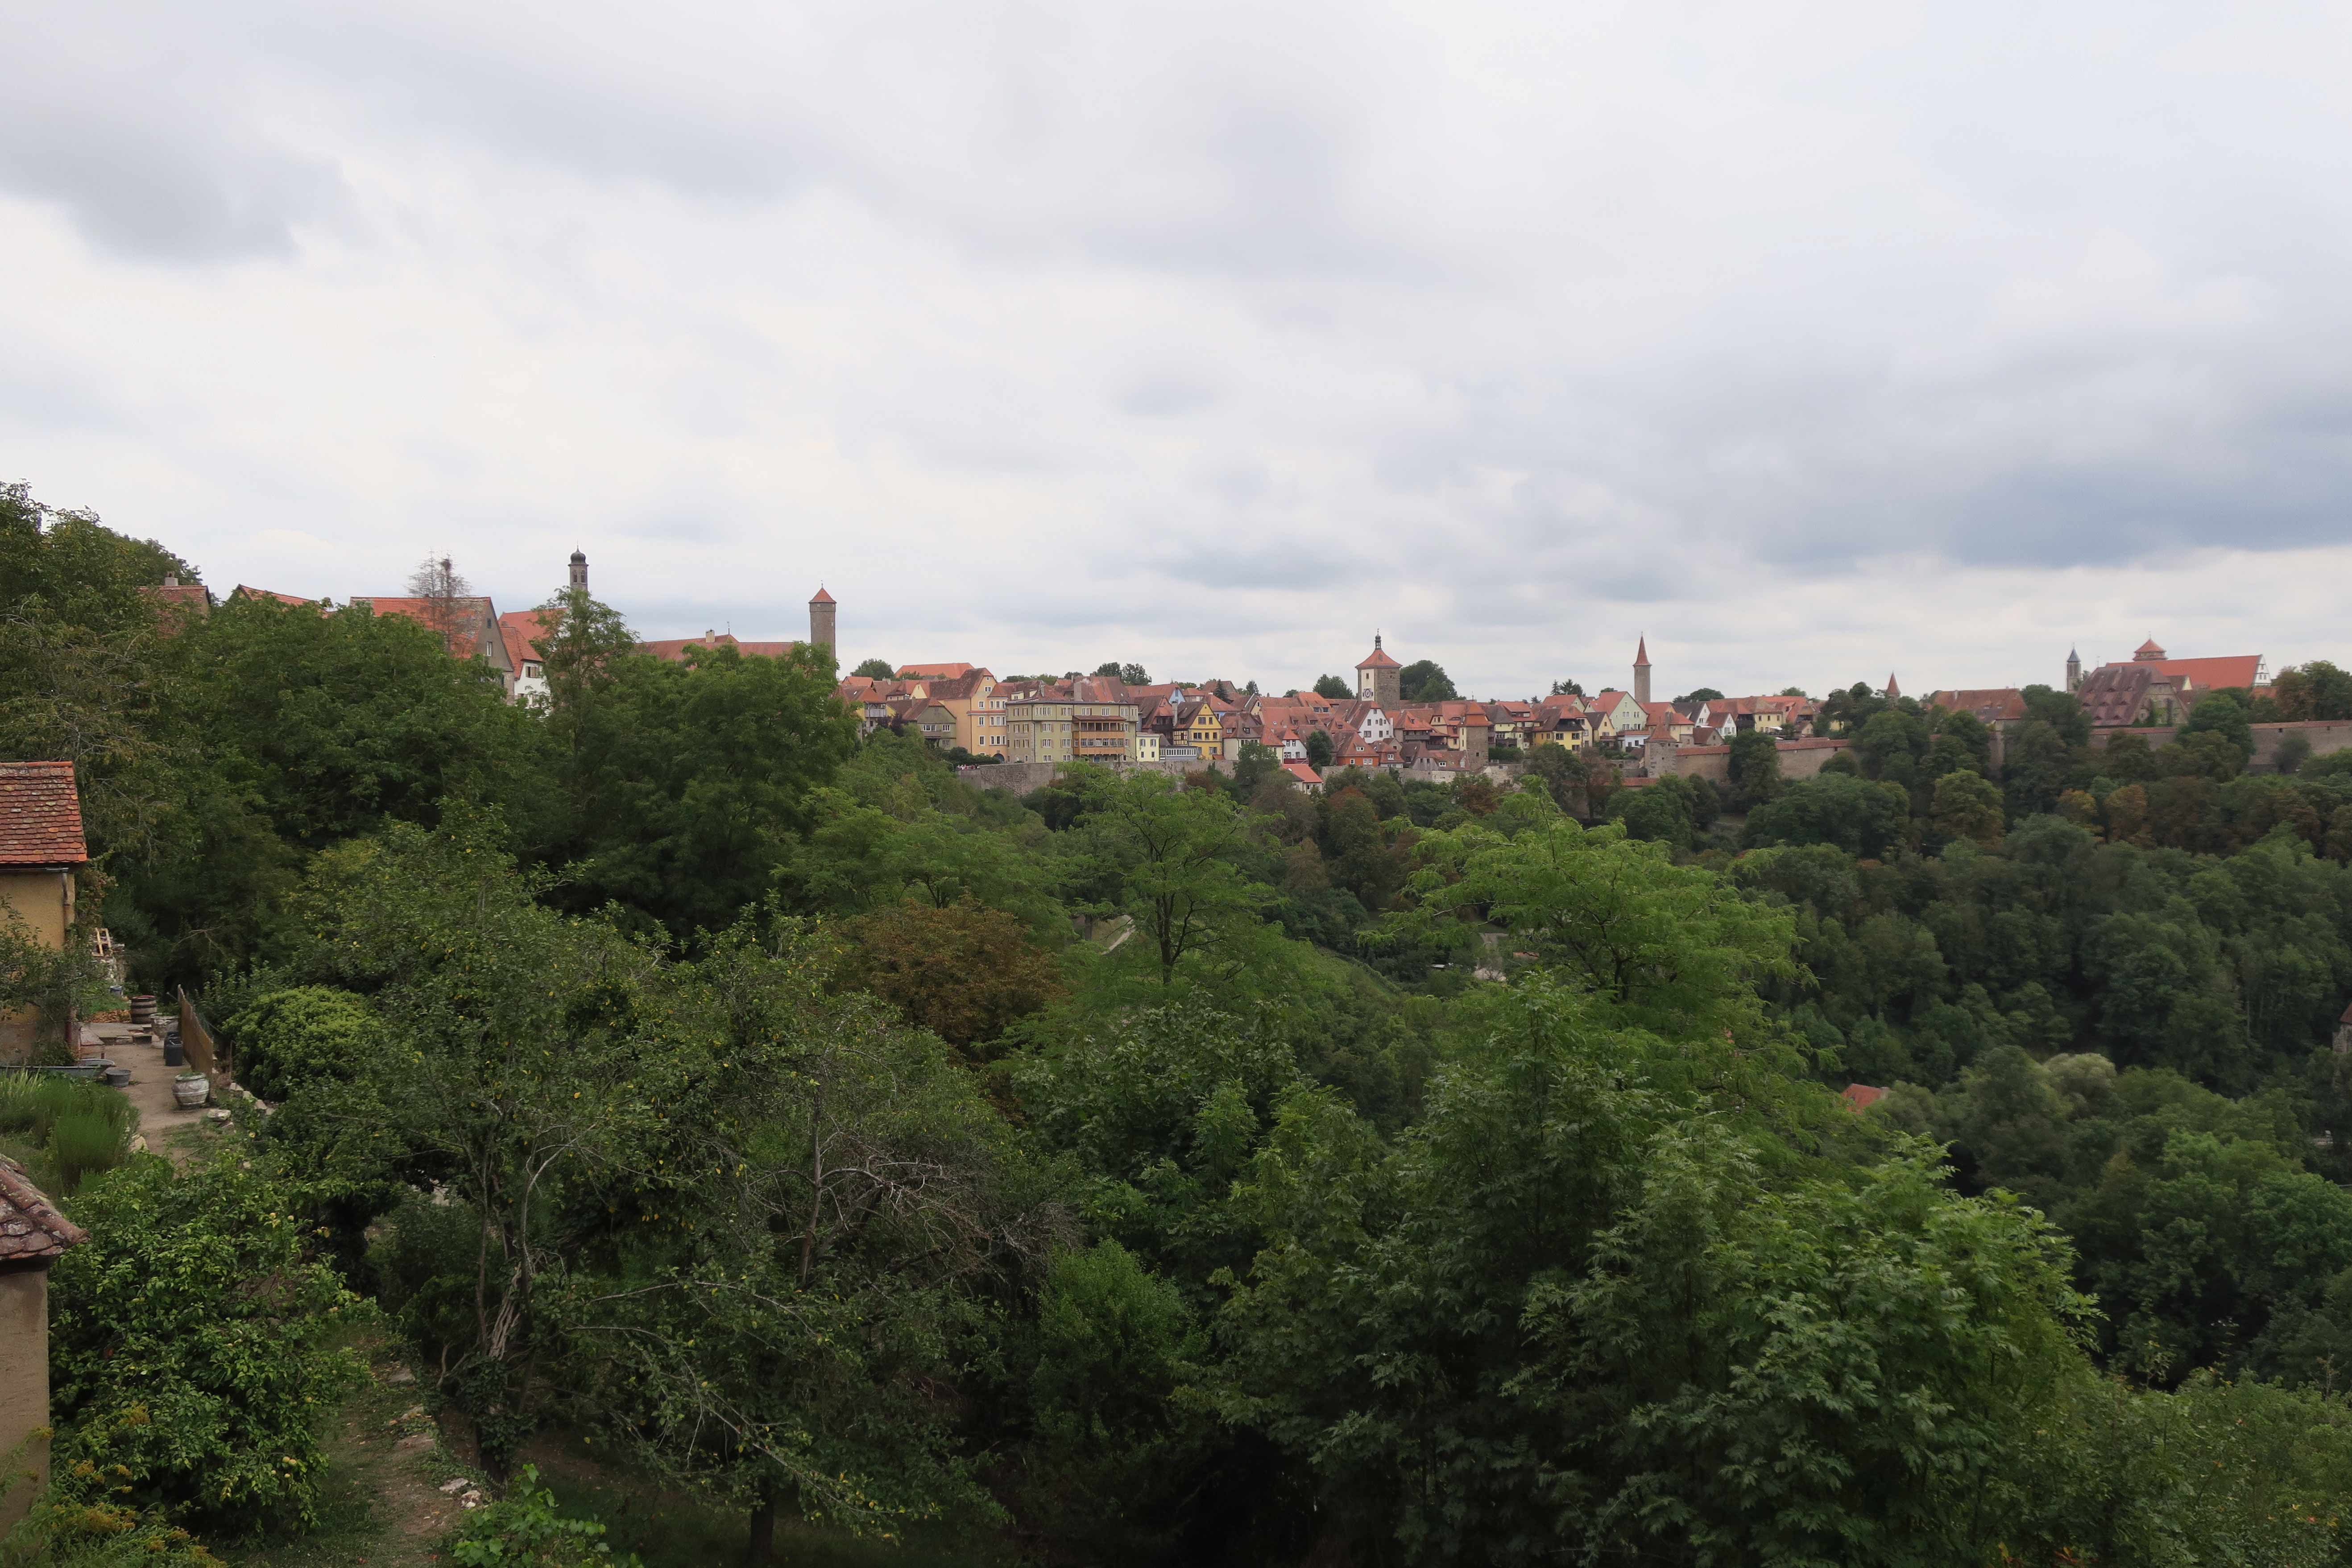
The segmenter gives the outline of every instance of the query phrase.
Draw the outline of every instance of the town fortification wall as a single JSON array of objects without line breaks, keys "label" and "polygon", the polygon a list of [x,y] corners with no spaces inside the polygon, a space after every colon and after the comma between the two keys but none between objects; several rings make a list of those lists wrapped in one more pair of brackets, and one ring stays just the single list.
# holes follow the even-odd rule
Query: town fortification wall
[{"label": "town fortification wall", "polygon": [[[1650,761],[1651,775],[1703,778],[1720,784],[1729,783],[1729,745],[1712,746],[1653,746]],[[1775,742],[1783,781],[1795,782],[1817,777],[1830,758],[1851,744],[1844,739],[1812,738]]]},{"label": "town fortification wall", "polygon": [[[2300,721],[2257,722],[2251,726],[2255,749],[2247,770],[2251,773],[2274,773],[2278,750],[2288,735],[2301,733],[2310,743],[2310,755],[2316,757],[2352,749],[2352,721]],[[2139,735],[2152,750],[2171,742],[2180,731],[2176,725],[2095,730],[2090,737],[2093,749],[2104,749],[2115,736],[2121,734]]]}]

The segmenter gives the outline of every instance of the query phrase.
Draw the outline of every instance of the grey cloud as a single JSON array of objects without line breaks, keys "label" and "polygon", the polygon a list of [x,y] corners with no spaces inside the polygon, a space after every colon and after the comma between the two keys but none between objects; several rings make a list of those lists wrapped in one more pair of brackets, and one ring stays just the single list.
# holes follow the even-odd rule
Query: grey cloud
[{"label": "grey cloud", "polygon": [[1171,418],[1209,408],[1220,401],[1220,391],[1198,379],[1177,373],[1146,374],[1129,381],[1116,393],[1112,403],[1121,412],[1139,418]]},{"label": "grey cloud", "polygon": [[327,163],[221,131],[215,111],[206,106],[150,96],[136,79],[111,83],[111,89],[65,103],[30,94],[11,104],[8,124],[0,129],[0,188],[61,205],[93,246],[143,261],[207,262],[290,255],[299,226],[341,215],[345,194],[338,173]]}]

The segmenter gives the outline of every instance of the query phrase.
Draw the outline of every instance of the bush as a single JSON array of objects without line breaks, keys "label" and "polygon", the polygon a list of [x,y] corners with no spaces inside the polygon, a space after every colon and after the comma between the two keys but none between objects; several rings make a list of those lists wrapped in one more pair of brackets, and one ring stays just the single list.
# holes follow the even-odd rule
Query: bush
[{"label": "bush", "polygon": [[601,1538],[607,1527],[593,1520],[564,1517],[557,1512],[553,1494],[539,1486],[536,1468],[526,1465],[520,1470],[507,1498],[467,1516],[450,1551],[454,1562],[470,1568],[625,1568],[641,1562],[633,1552],[615,1559]]},{"label": "bush", "polygon": [[312,1261],[283,1192],[232,1153],[181,1178],[160,1158],[142,1157],[94,1182],[71,1207],[90,1238],[61,1258],[51,1279],[53,1416],[58,1428],[53,1468],[67,1494],[85,1502],[126,1502],[172,1520],[243,1532],[310,1525],[324,1459],[315,1428],[334,1399],[364,1375],[357,1356],[331,1343],[356,1303],[328,1268]]},{"label": "bush", "polygon": [[280,1101],[314,1082],[348,1080],[356,1076],[381,1027],[366,1001],[349,993],[323,986],[303,986],[264,994],[225,1025],[235,1043],[237,1080],[265,1100]]},{"label": "bush", "polygon": [[0,1568],[223,1568],[222,1563],[185,1531],[120,1507],[71,1500],[53,1490],[37,1502],[25,1520],[0,1542]]}]

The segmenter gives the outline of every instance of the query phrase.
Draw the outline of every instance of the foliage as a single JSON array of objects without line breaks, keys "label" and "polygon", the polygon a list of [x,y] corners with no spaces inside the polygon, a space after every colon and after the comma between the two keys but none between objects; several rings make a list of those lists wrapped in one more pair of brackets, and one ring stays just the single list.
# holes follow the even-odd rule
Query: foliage
[{"label": "foliage", "polygon": [[2280,670],[2273,684],[2273,696],[2282,719],[2292,721],[2352,720],[2352,674],[2324,659]]},{"label": "foliage", "polygon": [[163,1160],[144,1156],[91,1184],[71,1207],[90,1239],[65,1253],[52,1273],[52,1413],[60,1430],[53,1460],[62,1488],[87,1503],[122,1501],[232,1535],[310,1523],[323,1461],[317,1428],[333,1398],[365,1373],[354,1356],[333,1343],[356,1302],[327,1268],[312,1260],[283,1193],[248,1162],[226,1152],[182,1178]]},{"label": "foliage", "polygon": [[44,1074],[0,1073],[0,1136],[25,1152],[37,1185],[55,1195],[72,1196],[86,1177],[115,1168],[127,1160],[138,1113],[125,1096],[108,1086]]},{"label": "foliage", "polygon": [[863,660],[850,673],[855,677],[887,680],[895,679],[897,671],[895,667],[889,661],[877,658]]},{"label": "foliage", "polygon": [[1317,696],[1336,700],[1344,700],[1355,697],[1355,689],[1342,676],[1326,674],[1317,678],[1312,689]]},{"label": "foliage", "polygon": [[1028,938],[1020,922],[1008,913],[967,902],[942,908],[904,901],[860,916],[844,928],[849,944],[840,970],[844,985],[870,993],[893,1005],[910,1025],[930,1030],[953,1046],[966,1048],[997,1038],[1012,1025],[1057,1000],[1067,988],[1053,958]]},{"label": "foliage", "polygon": [[0,1564],[7,1568],[222,1568],[222,1562],[185,1529],[120,1504],[84,1501],[68,1494],[74,1489],[57,1486],[33,1501],[28,1514],[0,1542]]},{"label": "foliage", "polygon": [[1433,660],[1423,659],[1404,666],[1399,672],[1399,689],[1401,697],[1405,702],[1435,702],[1459,700],[1459,695],[1444,668]]},{"label": "foliage", "polygon": [[268,993],[223,1022],[224,1030],[235,1045],[239,1081],[265,1100],[282,1100],[306,1087],[326,1080],[348,1080],[360,1075],[367,1051],[384,1047],[382,1028],[363,998],[328,987],[306,986]]},{"label": "foliage", "polygon": [[634,1552],[614,1557],[603,1538],[606,1527],[590,1519],[565,1516],[558,1510],[553,1494],[540,1486],[537,1468],[526,1465],[516,1474],[502,1498],[465,1516],[449,1548],[452,1562],[471,1568],[631,1568],[641,1562]]}]

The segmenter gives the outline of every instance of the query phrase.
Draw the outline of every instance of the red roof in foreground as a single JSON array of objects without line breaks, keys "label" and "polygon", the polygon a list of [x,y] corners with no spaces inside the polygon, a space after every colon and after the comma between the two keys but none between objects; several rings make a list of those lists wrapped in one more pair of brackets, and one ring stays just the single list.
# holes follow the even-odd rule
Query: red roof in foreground
[{"label": "red roof in foreground", "polygon": [[230,598],[242,597],[270,600],[289,605],[302,605],[313,604],[318,601],[298,595],[254,587],[240,584],[231,592]]},{"label": "red roof in foreground", "polygon": [[1304,784],[1319,787],[1323,782],[1321,776],[1309,763],[1303,762],[1292,762],[1284,764],[1284,771]]},{"label": "red roof in foreground", "polygon": [[66,1248],[88,1239],[85,1232],[64,1217],[15,1163],[0,1158],[0,1264],[58,1257]]},{"label": "red roof in foreground", "polygon": [[1888,1091],[1885,1089],[1852,1082],[1842,1093],[1842,1097],[1854,1111],[1860,1112],[1885,1097]]},{"label": "red roof in foreground", "polygon": [[0,762],[0,865],[47,867],[81,864],[88,860],[73,766],[68,761]]}]

